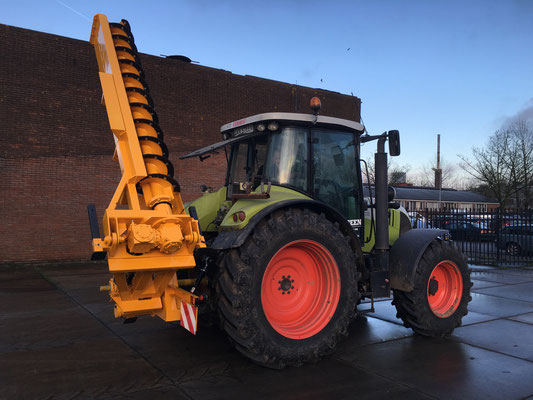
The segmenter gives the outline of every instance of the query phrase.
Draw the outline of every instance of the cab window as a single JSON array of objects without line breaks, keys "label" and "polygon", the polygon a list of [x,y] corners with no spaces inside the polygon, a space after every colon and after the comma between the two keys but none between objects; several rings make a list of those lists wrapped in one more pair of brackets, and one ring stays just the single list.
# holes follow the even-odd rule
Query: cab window
[{"label": "cab window", "polygon": [[322,129],[312,129],[312,144],[313,192],[314,196],[335,208],[348,219],[356,219],[360,218],[359,207],[359,199],[357,195],[359,188],[359,179],[357,157],[357,144],[353,133],[347,132]]}]

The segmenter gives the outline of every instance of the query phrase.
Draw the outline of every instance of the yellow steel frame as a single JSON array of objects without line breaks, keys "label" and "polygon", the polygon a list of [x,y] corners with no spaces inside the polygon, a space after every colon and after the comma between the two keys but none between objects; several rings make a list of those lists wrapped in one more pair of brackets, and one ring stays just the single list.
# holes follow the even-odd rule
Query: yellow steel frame
[{"label": "yellow steel frame", "polygon": [[[179,193],[174,191],[171,184],[162,180],[146,178],[149,173],[166,173],[165,167],[148,163],[142,156],[147,153],[154,153],[153,149],[146,150],[140,143],[134,119],[133,101],[129,99],[116,48],[117,35],[113,32],[105,15],[97,14],[94,18],[90,41],[94,46],[98,62],[100,79],[103,92],[103,102],[106,106],[109,122],[116,143],[115,156],[120,165],[122,177],[103,218],[104,239],[93,239],[93,251],[107,251],[109,268],[113,276],[109,284],[110,295],[115,304],[115,317],[133,317],[139,315],[156,315],[167,321],[181,320],[179,301],[183,301],[194,305],[196,296],[179,288],[176,273],[178,269],[195,267],[193,252],[196,248],[205,246],[197,221],[184,213],[184,206]],[[140,185],[142,196],[137,192]]]}]

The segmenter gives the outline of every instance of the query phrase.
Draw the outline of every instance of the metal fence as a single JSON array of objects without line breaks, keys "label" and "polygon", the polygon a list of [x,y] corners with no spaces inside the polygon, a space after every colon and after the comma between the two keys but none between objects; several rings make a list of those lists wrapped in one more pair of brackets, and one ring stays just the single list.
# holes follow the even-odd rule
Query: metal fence
[{"label": "metal fence", "polygon": [[442,210],[426,209],[424,210],[408,211],[413,228],[435,228],[448,229],[455,243],[467,257],[470,264],[504,266],[533,266],[533,211],[524,212],[515,210],[499,209],[484,212],[472,210]]}]

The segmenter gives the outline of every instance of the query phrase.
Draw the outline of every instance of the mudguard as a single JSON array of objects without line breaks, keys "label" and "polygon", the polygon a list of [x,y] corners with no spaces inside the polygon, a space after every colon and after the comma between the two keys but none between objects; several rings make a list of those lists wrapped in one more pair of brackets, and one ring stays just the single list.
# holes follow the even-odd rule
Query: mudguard
[{"label": "mudguard", "polygon": [[413,290],[416,270],[419,262],[426,249],[435,238],[447,236],[449,231],[438,229],[412,229],[401,235],[391,248],[389,259],[390,266],[389,273],[390,284],[391,288],[409,292]]},{"label": "mudguard", "polygon": [[358,259],[359,265],[364,265],[364,260],[359,239],[349,223],[338,211],[326,204],[315,200],[307,199],[289,199],[291,200],[280,201],[266,207],[253,216],[245,227],[239,230],[229,230],[220,232],[210,247],[216,250],[222,250],[240,247],[251,233],[256,225],[264,218],[268,215],[279,209],[286,208],[290,206],[296,207],[308,208],[319,213],[322,212],[330,219],[334,222],[338,222],[339,228],[344,235],[350,238],[350,243]]}]

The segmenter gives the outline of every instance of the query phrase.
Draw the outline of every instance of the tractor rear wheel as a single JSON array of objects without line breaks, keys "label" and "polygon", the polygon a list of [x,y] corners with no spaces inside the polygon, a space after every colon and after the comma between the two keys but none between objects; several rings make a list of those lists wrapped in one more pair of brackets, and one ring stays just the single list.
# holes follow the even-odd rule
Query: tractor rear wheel
[{"label": "tractor rear wheel", "polygon": [[451,333],[457,327],[461,325],[462,319],[467,313],[467,305],[471,301],[470,290],[472,284],[470,278],[470,271],[461,253],[448,241],[434,240],[423,254],[416,271],[413,291],[405,292],[398,290],[393,290],[394,298],[393,302],[397,310],[397,317],[402,319],[405,327],[411,328],[416,332],[425,336],[441,337]]},{"label": "tractor rear wheel", "polygon": [[347,326],[356,313],[356,306],[359,296],[357,285],[358,275],[353,251],[337,226],[324,216],[305,209],[288,209],[276,212],[262,221],[239,249],[230,250],[221,263],[219,277],[216,285],[219,313],[222,326],[237,349],[251,359],[263,365],[274,368],[282,368],[287,365],[300,365],[305,362],[312,362],[332,352],[340,337],[347,334]]}]

